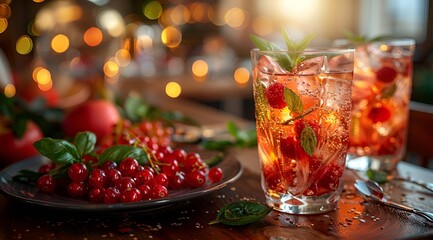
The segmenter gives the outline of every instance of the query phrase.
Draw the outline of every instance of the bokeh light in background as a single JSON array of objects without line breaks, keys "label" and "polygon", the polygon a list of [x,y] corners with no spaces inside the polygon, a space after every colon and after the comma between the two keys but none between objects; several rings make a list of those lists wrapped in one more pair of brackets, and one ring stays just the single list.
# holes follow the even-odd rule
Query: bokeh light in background
[{"label": "bokeh light in background", "polygon": [[31,52],[33,48],[33,42],[31,38],[28,36],[26,35],[19,37],[16,43],[16,50],[19,54],[24,55],[25,55]]},{"label": "bokeh light in background", "polygon": [[208,64],[203,60],[197,60],[193,62],[192,67],[191,69],[195,79],[198,80],[205,80],[206,76],[208,73]]},{"label": "bokeh light in background", "polygon": [[162,31],[161,35],[161,39],[164,44],[165,45],[170,48],[173,48],[178,47],[182,40],[182,34],[177,28],[170,26],[169,26]]},{"label": "bokeh light in background", "polygon": [[11,3],[7,1],[4,3],[0,3],[0,17],[2,18],[6,18],[6,19],[10,17],[11,15],[11,9],[9,5],[7,4]]},{"label": "bokeh light in background", "polygon": [[14,85],[12,84],[7,84],[4,88],[4,93],[6,97],[10,98],[14,96],[15,96],[16,92],[16,89]]},{"label": "bokeh light in background", "polygon": [[4,32],[7,28],[8,26],[8,22],[6,18],[0,18],[0,33]]},{"label": "bokeh light in background", "polygon": [[240,85],[246,85],[244,84],[248,83],[250,77],[250,73],[248,69],[241,67],[239,68],[237,68],[234,73],[234,78],[237,84],[238,83]]},{"label": "bokeh light in background", "polygon": [[180,96],[182,90],[180,85],[178,83],[174,82],[170,82],[166,84],[165,91],[167,95],[168,96],[172,98],[176,98]]},{"label": "bokeh light in background", "polygon": [[161,4],[157,1],[153,1],[146,3],[143,8],[143,14],[149,19],[153,20],[157,19],[161,16],[163,8],[162,8]]},{"label": "bokeh light in background", "polygon": [[51,48],[57,53],[62,53],[69,49],[69,39],[66,35],[62,34],[57,34],[51,41]]},{"label": "bokeh light in background", "polygon": [[99,28],[95,27],[90,27],[92,28],[87,29],[84,34],[83,39],[86,44],[92,47],[98,46],[103,40],[103,36],[102,32]]},{"label": "bokeh light in background", "polygon": [[112,77],[116,76],[119,72],[119,67],[117,63],[115,61],[109,60],[104,65],[103,70],[105,75],[111,78]]}]

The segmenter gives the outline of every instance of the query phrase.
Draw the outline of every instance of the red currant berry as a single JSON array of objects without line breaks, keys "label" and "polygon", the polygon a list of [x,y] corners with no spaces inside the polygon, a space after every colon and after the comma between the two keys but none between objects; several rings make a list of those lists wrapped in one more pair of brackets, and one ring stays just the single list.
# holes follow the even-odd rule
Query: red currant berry
[{"label": "red currant berry", "polygon": [[136,202],[142,200],[142,195],[140,191],[136,188],[130,188],[128,189],[127,189],[120,194],[120,202],[125,203],[132,202]]},{"label": "red currant berry", "polygon": [[119,169],[123,176],[133,177],[135,174],[139,165],[138,161],[135,159],[131,157],[129,157],[122,160],[119,165]]},{"label": "red currant berry", "polygon": [[161,166],[161,171],[169,177],[173,176],[178,172],[180,168],[179,167],[178,161],[174,159],[170,159],[162,165]]},{"label": "red currant berry", "polygon": [[116,169],[112,168],[114,169],[109,169],[106,173],[108,180],[109,184],[113,185],[114,184],[120,179],[122,178],[122,175],[120,171]]},{"label": "red currant berry", "polygon": [[93,187],[94,188],[100,187],[104,187],[107,182],[107,177],[104,171],[100,169],[94,169],[90,174],[87,182],[89,186]]},{"label": "red currant berry", "polygon": [[90,202],[99,203],[97,202],[102,202],[103,196],[103,194],[105,190],[104,188],[94,188],[90,190],[88,194],[88,198]]},{"label": "red currant berry", "polygon": [[377,71],[376,72],[376,79],[379,81],[386,83],[392,82],[397,76],[397,72],[394,68],[387,66],[385,66],[383,67]]},{"label": "red currant berry", "polygon": [[204,163],[201,158],[201,157],[198,153],[192,152],[193,153],[188,153],[186,158],[183,164],[184,169],[189,172],[190,171],[202,169],[204,167]]},{"label": "red currant berry", "polygon": [[144,184],[139,186],[138,185],[138,190],[141,192],[142,196],[142,200],[150,200],[151,198],[151,189],[148,185]]},{"label": "red currant berry", "polygon": [[154,199],[158,199],[163,198],[168,196],[168,191],[166,187],[161,185],[156,185],[151,188],[151,198]]},{"label": "red currant berry", "polygon": [[154,183],[156,185],[160,185],[166,187],[168,186],[169,182],[167,175],[163,173],[161,173],[154,176],[153,184]]},{"label": "red currant berry", "polygon": [[136,173],[135,178],[136,183],[140,185],[143,184],[147,184],[151,182],[153,180],[154,176],[153,172],[148,169],[145,169]]},{"label": "red currant berry", "polygon": [[84,182],[78,181],[72,181],[68,186],[67,191],[69,196],[74,197],[81,197],[85,195],[87,187],[86,186]]},{"label": "red currant berry", "polygon": [[173,150],[173,151],[170,156],[172,159],[176,159],[179,163],[185,162],[184,161],[186,158],[187,154],[185,150],[181,149],[177,149]]},{"label": "red currant berry", "polygon": [[184,188],[186,184],[185,177],[185,173],[181,171],[180,171],[175,174],[175,175],[170,177],[169,183],[169,187],[172,189],[180,189]]},{"label": "red currant berry", "polygon": [[106,172],[110,169],[116,168],[117,167],[117,163],[112,161],[104,161],[106,162],[102,163],[101,168],[104,172]]},{"label": "red currant berry", "polygon": [[122,177],[122,178],[118,180],[115,184],[115,185],[120,191],[121,192],[125,191],[125,190],[130,188],[134,188],[136,185],[135,181],[130,177]]},{"label": "red currant berry", "polygon": [[195,188],[200,187],[204,185],[206,181],[206,177],[204,173],[201,171],[196,171],[198,170],[190,172],[186,175],[188,185]]},{"label": "red currant berry", "polygon": [[68,167],[68,175],[71,180],[74,181],[78,182],[83,181],[87,178],[88,172],[86,165],[83,163],[73,163],[72,165]]},{"label": "red currant berry", "polygon": [[119,189],[118,189],[114,187],[109,187],[104,191],[102,201],[107,204],[108,203],[117,203],[119,201],[120,193]]},{"label": "red currant berry", "polygon": [[214,183],[221,181],[223,177],[223,172],[221,168],[217,167],[214,167],[210,169],[208,175],[209,180]]},{"label": "red currant berry", "polygon": [[282,109],[287,106],[287,104],[284,97],[284,90],[285,86],[283,84],[279,83],[274,83],[267,88],[265,92],[265,95],[269,104],[272,108],[278,109]]},{"label": "red currant berry", "polygon": [[53,176],[49,175],[43,175],[37,179],[37,186],[39,190],[45,193],[50,193],[54,191],[56,186],[56,182]]},{"label": "red currant berry", "polygon": [[48,164],[44,164],[39,167],[38,172],[38,173],[43,175],[48,173],[50,170],[54,169],[55,165],[54,163],[46,163]]}]

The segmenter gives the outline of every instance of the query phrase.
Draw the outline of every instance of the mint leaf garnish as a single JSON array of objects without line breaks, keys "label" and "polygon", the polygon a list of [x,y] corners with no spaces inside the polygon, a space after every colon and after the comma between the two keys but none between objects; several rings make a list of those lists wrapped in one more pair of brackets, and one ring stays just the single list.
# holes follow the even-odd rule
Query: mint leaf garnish
[{"label": "mint leaf garnish", "polygon": [[65,140],[48,138],[42,138],[33,144],[36,149],[42,154],[54,162],[60,164],[68,164],[80,161],[80,155],[76,147],[76,146]]},{"label": "mint leaf garnish", "polygon": [[375,181],[380,184],[382,183],[386,183],[388,180],[388,175],[387,173],[383,171],[379,171],[371,169],[368,169],[366,173],[368,178],[371,180]]},{"label": "mint leaf garnish", "polygon": [[230,203],[221,208],[218,214],[216,219],[208,223],[211,224],[221,223],[227,225],[235,226],[239,226],[249,224],[255,222],[261,221],[265,217],[272,211],[272,208],[258,202],[246,201],[240,201],[236,202]]},{"label": "mint leaf garnish", "polygon": [[284,88],[284,98],[287,104],[288,109],[296,113],[301,114],[303,111],[303,104],[301,98],[292,90],[288,88]]},{"label": "mint leaf garnish", "polygon": [[96,136],[94,133],[90,132],[80,132],[75,136],[74,141],[75,145],[81,157],[82,157],[87,154],[91,153],[94,149],[96,142]]},{"label": "mint leaf garnish", "polygon": [[317,138],[315,133],[312,127],[307,124],[302,130],[300,135],[301,145],[303,149],[309,156],[313,156],[317,142]]},{"label": "mint leaf garnish", "polygon": [[397,90],[397,86],[395,82],[394,84],[390,86],[383,89],[382,91],[381,98],[384,99],[388,99],[392,97],[396,91]]},{"label": "mint leaf garnish", "polygon": [[[282,34],[287,47],[287,50],[291,53],[282,53],[284,52],[279,53],[267,54],[274,58],[279,64],[282,67],[290,72],[292,72],[294,68],[305,59],[302,55],[303,52],[315,36],[309,35],[304,38],[298,42],[290,39],[288,32],[282,27]],[[250,39],[257,48],[262,51],[283,51],[283,49],[276,44],[272,42],[262,38],[254,35],[250,35]]]}]

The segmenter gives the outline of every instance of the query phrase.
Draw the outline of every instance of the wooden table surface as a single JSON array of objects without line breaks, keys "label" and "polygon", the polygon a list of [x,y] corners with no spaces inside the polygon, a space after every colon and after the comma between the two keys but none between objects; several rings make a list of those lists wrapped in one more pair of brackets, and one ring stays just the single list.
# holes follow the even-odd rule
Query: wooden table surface
[{"label": "wooden table surface", "polygon": [[[64,211],[38,207],[18,202],[0,195],[0,240],[19,239],[211,239],[405,239],[433,239],[433,225],[429,225],[424,219],[415,215],[365,201],[357,195],[352,183],[357,176],[352,171],[346,171],[344,177],[344,191],[336,210],[325,214],[305,216],[284,214],[273,210],[263,221],[240,227],[231,227],[220,224],[208,225],[215,217],[219,208],[228,203],[239,200],[253,200],[264,202],[264,195],[260,185],[259,163],[256,148],[250,149],[231,149],[230,154],[234,158],[228,158],[229,161],[240,161],[244,169],[241,177],[236,181],[217,191],[152,212],[106,213],[88,213]],[[245,122],[237,118],[209,108],[187,102],[167,100],[157,101],[160,106],[169,109],[177,109],[197,118],[208,126],[223,126],[229,119],[241,123]],[[433,194],[410,184],[396,182],[384,185],[393,200],[433,212]],[[399,173],[405,176],[409,175],[425,181],[433,182],[433,171],[401,161],[399,165]]]}]

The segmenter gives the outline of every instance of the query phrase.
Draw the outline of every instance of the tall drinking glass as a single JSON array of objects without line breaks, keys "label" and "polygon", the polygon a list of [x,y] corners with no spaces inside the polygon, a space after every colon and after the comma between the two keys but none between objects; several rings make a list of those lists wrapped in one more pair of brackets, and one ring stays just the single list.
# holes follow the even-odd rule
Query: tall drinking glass
[{"label": "tall drinking glass", "polygon": [[[351,107],[351,95],[353,71],[353,49],[307,50],[302,53],[285,51],[261,51],[254,49],[251,53],[253,72],[253,81],[259,157],[261,162],[262,184],[266,197],[267,204],[277,210],[284,212],[298,214],[314,214],[326,212],[333,210],[338,202],[342,187],[342,176],[345,164],[348,144]],[[286,64],[291,59],[304,60],[292,68],[288,68]]]},{"label": "tall drinking glass", "polygon": [[396,169],[397,164],[403,157],[405,153],[411,91],[413,62],[412,58],[415,47],[415,40],[405,39],[369,43],[358,45],[355,52],[354,80],[352,98],[352,115],[350,133],[350,138],[347,167],[353,169],[364,171],[370,169],[391,172]]}]

